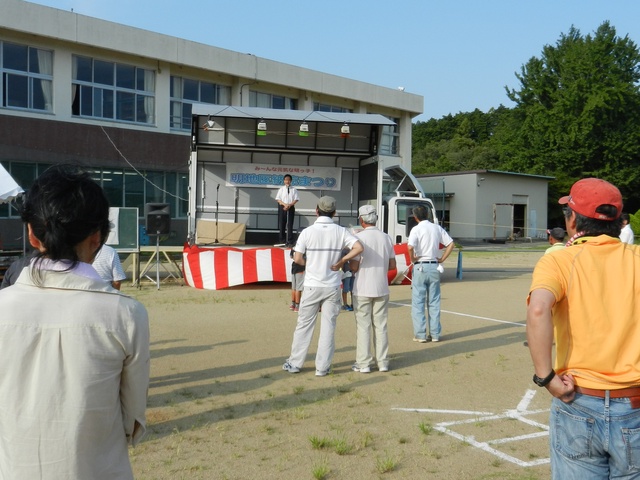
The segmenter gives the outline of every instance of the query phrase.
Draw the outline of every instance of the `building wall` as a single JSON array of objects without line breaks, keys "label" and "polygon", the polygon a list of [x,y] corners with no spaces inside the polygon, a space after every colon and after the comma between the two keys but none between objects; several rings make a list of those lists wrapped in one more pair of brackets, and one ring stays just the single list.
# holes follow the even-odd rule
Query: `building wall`
[{"label": "building wall", "polygon": [[[98,169],[135,167],[146,172],[187,172],[188,153],[190,142],[190,131],[171,129],[170,90],[172,76],[216,83],[230,88],[230,104],[248,106],[251,90],[298,100],[297,109],[310,110],[317,103],[345,108],[357,113],[376,113],[398,119],[399,131],[398,163],[411,168],[411,119],[423,111],[423,98],[417,95],[308,69],[101,20],[20,0],[0,0],[0,42],[8,42],[53,51],[53,106],[51,112],[0,107],[0,160],[3,164],[73,162]],[[114,121],[91,117],[73,116],[72,111],[73,55],[136,66],[155,72],[155,115],[151,124]],[[172,211],[177,230],[173,243],[180,244],[186,237],[182,231],[186,220],[179,206]],[[0,211],[0,225],[7,225],[7,220],[19,223],[14,210]]]},{"label": "building wall", "polygon": [[[455,174],[421,176],[417,177],[427,192],[433,191],[434,180],[444,181],[447,199],[445,208],[449,211],[449,232],[454,239],[485,240],[491,239],[504,240],[513,234],[519,224],[514,225],[513,211],[524,213],[522,237],[546,238],[547,218],[548,177],[514,174],[503,172],[481,171]],[[439,204],[436,200],[437,209]]]}]

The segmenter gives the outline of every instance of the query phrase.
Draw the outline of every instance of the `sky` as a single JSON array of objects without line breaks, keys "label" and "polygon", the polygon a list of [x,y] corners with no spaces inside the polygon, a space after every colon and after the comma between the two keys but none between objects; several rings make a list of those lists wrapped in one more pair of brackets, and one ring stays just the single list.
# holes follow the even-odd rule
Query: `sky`
[{"label": "sky", "polygon": [[553,45],[574,26],[584,35],[591,34],[605,21],[609,21],[620,37],[627,36],[640,45],[640,0],[393,0],[384,2],[377,0],[197,0],[30,0],[35,3],[189,40],[390,88],[404,87],[405,91],[424,96],[424,113],[413,120],[422,121],[479,109],[484,112],[500,106],[514,106],[506,94],[505,87],[519,89],[516,75],[531,57],[540,57],[544,45]]}]

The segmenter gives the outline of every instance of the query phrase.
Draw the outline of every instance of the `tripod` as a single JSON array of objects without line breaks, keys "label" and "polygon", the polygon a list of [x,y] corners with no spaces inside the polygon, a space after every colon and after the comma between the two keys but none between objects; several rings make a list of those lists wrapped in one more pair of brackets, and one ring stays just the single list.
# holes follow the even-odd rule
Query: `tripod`
[{"label": "tripod", "polygon": [[[156,267],[156,279],[154,283],[156,284],[158,291],[160,288],[160,251],[159,247],[160,239],[160,233],[159,231],[155,233],[156,239],[156,249],[154,254],[156,262],[155,261]],[[153,282],[153,279],[148,276],[147,273],[150,269],[150,265],[148,263],[144,270],[140,275],[138,281],[138,288],[141,288],[141,284],[140,281],[144,276]],[[150,234],[151,236],[155,234]]]}]

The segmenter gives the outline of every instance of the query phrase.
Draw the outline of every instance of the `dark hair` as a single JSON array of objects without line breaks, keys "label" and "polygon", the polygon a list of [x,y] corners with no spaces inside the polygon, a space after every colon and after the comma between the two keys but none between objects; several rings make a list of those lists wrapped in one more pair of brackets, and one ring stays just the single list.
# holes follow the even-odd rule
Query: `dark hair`
[{"label": "dark hair", "polygon": [[288,176],[291,181],[292,179],[292,175],[288,174],[285,174],[283,178],[283,180],[287,178]]},{"label": "dark hair", "polygon": [[89,236],[99,231],[101,235],[101,244],[105,242],[109,232],[109,203],[101,187],[93,180],[88,172],[82,171],[79,167],[68,165],[54,165],[38,177],[27,193],[22,207],[21,216],[23,221],[31,226],[32,233],[42,244],[45,251],[38,255],[38,262],[44,257],[53,260],[66,260],[71,262],[69,269],[73,268],[79,261],[75,247]]},{"label": "dark hair", "polygon": [[412,213],[417,219],[421,221],[428,220],[429,218],[427,209],[424,206],[421,205],[417,206],[412,209]]},{"label": "dark hair", "polygon": [[630,220],[630,217],[628,213],[621,213],[620,217],[621,219],[622,220],[627,222],[628,224]]},{"label": "dark hair", "polygon": [[[570,217],[572,212],[575,212],[576,224],[576,232],[582,232],[586,236],[590,236],[607,235],[613,237],[619,237],[622,226],[622,221],[620,217],[612,221],[595,219],[584,216],[574,211],[569,207],[565,205],[563,212],[566,218]],[[599,213],[615,215],[617,211],[616,207],[609,205],[602,205],[595,210]],[[609,208],[613,210],[613,213],[607,211]]]}]

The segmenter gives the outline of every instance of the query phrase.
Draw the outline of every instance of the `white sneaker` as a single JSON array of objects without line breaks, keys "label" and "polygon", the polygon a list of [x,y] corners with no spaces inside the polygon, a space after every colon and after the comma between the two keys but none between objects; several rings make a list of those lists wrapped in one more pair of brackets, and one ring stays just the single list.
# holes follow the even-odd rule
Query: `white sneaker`
[{"label": "white sneaker", "polygon": [[290,373],[298,373],[300,372],[300,368],[291,365],[288,361],[283,364],[282,369]]},{"label": "white sneaker", "polygon": [[352,367],[352,371],[362,373],[370,373],[371,371],[370,367],[369,366],[360,368],[355,363]]},{"label": "white sneaker", "polygon": [[440,340],[439,338],[435,337],[433,337],[432,340],[432,342],[439,342]]},{"label": "white sneaker", "polygon": [[316,370],[316,374],[314,374],[318,377],[322,377],[328,375],[330,372],[330,370],[326,370],[322,371],[320,370]]},{"label": "white sneaker", "polygon": [[380,366],[379,368],[379,372],[387,372],[389,371],[389,367],[387,366]]}]

